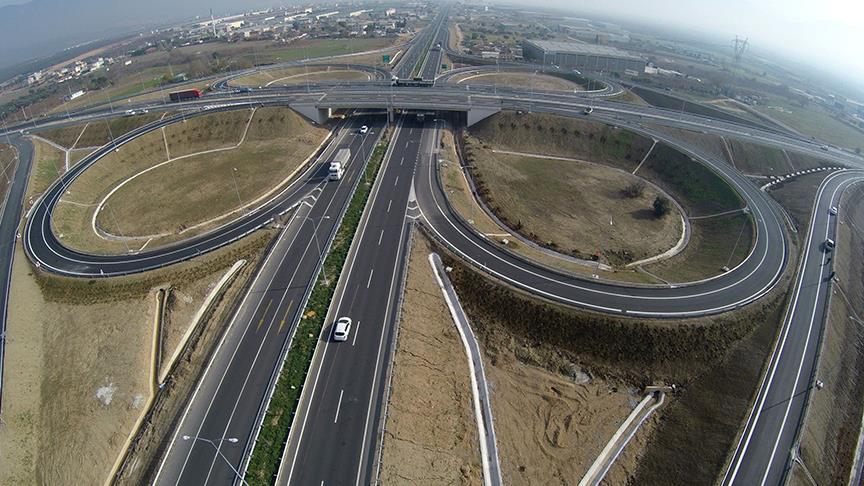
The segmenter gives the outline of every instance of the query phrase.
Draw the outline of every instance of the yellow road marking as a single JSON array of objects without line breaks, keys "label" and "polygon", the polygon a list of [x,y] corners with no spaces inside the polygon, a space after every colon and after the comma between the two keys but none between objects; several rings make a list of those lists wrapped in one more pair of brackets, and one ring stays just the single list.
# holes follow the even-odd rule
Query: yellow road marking
[{"label": "yellow road marking", "polygon": [[261,318],[256,329],[256,332],[258,332],[262,326],[264,322],[267,313],[272,303],[272,297],[269,301]]},{"label": "yellow road marking", "polygon": [[292,299],[287,307],[284,315],[279,325],[279,327],[277,333],[281,333],[282,330],[287,318],[293,304],[293,299]]}]

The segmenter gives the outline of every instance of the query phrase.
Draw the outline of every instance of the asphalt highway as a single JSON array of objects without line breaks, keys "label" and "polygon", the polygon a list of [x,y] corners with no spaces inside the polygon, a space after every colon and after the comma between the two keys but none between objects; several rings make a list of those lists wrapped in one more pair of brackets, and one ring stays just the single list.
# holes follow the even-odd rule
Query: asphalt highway
[{"label": "asphalt highway", "polygon": [[703,158],[704,163],[721,172],[746,201],[756,221],[756,241],[752,252],[739,266],[715,278],[680,286],[647,286],[637,287],[576,277],[535,264],[502,249],[499,242],[491,240],[479,233],[451,209],[434,164],[421,166],[415,186],[424,222],[438,238],[468,262],[501,280],[535,294],[567,304],[604,312],[636,316],[679,317],[713,314],[740,307],[764,295],[776,284],[788,258],[783,222],[775,214],[765,194],[743,176],[723,162]]},{"label": "asphalt highway", "polygon": [[[379,176],[367,209],[367,213],[341,278],[316,355],[303,389],[307,391],[295,417],[277,484],[346,484],[357,485],[374,483],[375,477],[372,467],[378,436],[377,424],[383,395],[388,353],[399,305],[397,298],[404,269],[410,221],[408,215],[412,181],[415,169],[430,146],[432,131],[415,120],[406,119],[391,142],[391,151]],[[353,319],[351,334],[346,342],[333,342],[329,325],[341,315]]]},{"label": "asphalt highway", "polygon": [[[186,407],[157,469],[154,484],[231,484],[244,469],[262,421],[277,374],[326,252],[357,184],[362,182],[363,170],[384,125],[384,118],[352,120],[321,158],[326,161],[339,148],[350,148],[353,156],[341,181],[327,181],[327,167],[318,163],[314,176],[316,188],[299,207],[273,247],[226,331]],[[357,130],[361,122],[372,127],[367,135],[359,135]]]},{"label": "asphalt highway", "polygon": [[[476,233],[450,209],[431,164],[419,164],[413,187],[424,223],[444,243],[470,263],[496,277],[532,293],[568,304],[616,314],[671,317],[711,314],[736,308],[757,299],[774,286],[788,259],[782,222],[765,196],[743,176],[719,161],[712,160],[694,149],[677,144],[678,148],[698,157],[718,171],[739,190],[755,218],[757,231],[756,246],[745,262],[728,273],[710,280],[674,287],[631,287],[576,278],[522,260],[502,250],[498,244]],[[463,89],[457,86],[437,86],[433,88],[395,88],[367,84],[327,91],[323,88],[300,90],[265,90],[245,96],[222,95],[162,108],[175,110],[181,107],[212,110],[246,108],[266,103],[313,102],[324,108],[379,108],[436,109],[462,111],[466,109],[510,109],[578,116],[590,100],[575,94],[521,93],[515,89]],[[48,271],[73,275],[97,276],[136,272],[186,259],[237,238],[297,204],[305,197],[329,190],[329,185],[318,189],[313,177],[302,178],[271,209],[255,211],[243,219],[220,228],[220,240],[211,240],[211,234],[154,252],[108,257],[78,254],[67,249],[54,239],[50,229],[50,212],[74,175],[99,157],[95,155],[76,167],[49,189],[29,218],[24,237],[28,256]],[[221,456],[207,450],[209,443],[200,441],[193,447],[172,442],[173,450],[188,448],[189,466],[172,458],[166,461],[166,474],[173,474],[184,483],[196,474],[215,474],[214,478],[230,478],[231,470],[227,465],[240,466],[241,453],[251,445],[248,431],[254,429],[254,414],[242,414],[242,419],[232,417],[233,409],[225,417],[225,400],[246,392],[257,399],[266,388],[261,382],[273,369],[284,346],[262,344],[261,335],[256,342],[265,351],[262,360],[235,361],[218,352],[211,365],[214,369],[235,370],[222,372],[236,387],[243,375],[256,377],[252,382],[262,386],[248,392],[242,387],[230,389],[235,395],[220,394],[220,383],[202,382],[202,400],[211,400],[206,406],[196,405],[191,420],[196,420],[204,438],[230,437],[229,432],[241,437],[243,447],[226,445],[220,449]],[[690,129],[745,139],[780,148],[796,150],[857,167],[864,165],[858,156],[836,149],[823,150],[820,145],[787,134],[672,111],[592,99],[596,119],[647,131],[646,123]],[[781,422],[769,422],[772,412],[754,412],[753,425],[748,425],[749,444],[773,444],[767,455],[765,482],[772,485],[776,477],[772,470],[787,457],[786,439],[798,426],[794,415],[800,411],[794,399],[789,400]],[[265,304],[265,313],[258,314],[265,295],[283,300],[280,291],[269,286],[259,277],[254,285],[265,285],[255,292],[256,306],[245,303],[238,315],[247,330],[238,337],[229,329],[224,345],[244,350],[243,357],[256,345],[255,339],[245,336],[252,322],[268,323],[268,334],[276,317]],[[310,235],[302,235],[303,226],[292,230],[301,235],[276,247],[292,260],[295,268],[303,267],[309,280],[296,279],[285,270],[270,270],[283,286],[308,284],[314,274],[309,249],[293,247],[295,241],[314,242]],[[779,387],[790,379],[794,389],[800,393],[799,379],[806,375],[807,350],[815,347],[811,344],[798,353],[787,351],[793,360],[797,357],[802,364],[791,368],[781,365],[764,394],[775,393],[782,397],[788,390]],[[764,451],[763,447],[743,444],[736,454],[738,471],[731,479],[749,477],[747,471],[752,467],[758,473],[760,466],[754,451]],[[34,126],[62,126],[88,119],[104,119],[119,115],[95,110],[81,117],[75,116],[65,120],[59,117],[45,119]],[[373,375],[372,382],[358,380],[357,389],[366,385],[371,392],[368,403],[346,404],[352,416],[365,405],[373,415],[378,403],[374,384],[381,379]],[[369,439],[364,431],[355,478],[369,477]],[[819,315],[819,297],[801,291],[801,311]],[[322,392],[311,402],[331,404],[333,385],[322,385]],[[308,478],[323,474],[324,466],[315,464],[318,459],[309,459]],[[290,313],[293,304],[273,303],[278,305],[271,310]],[[411,140],[419,146],[421,138],[406,140],[402,134],[397,141],[406,141],[405,153],[409,153]],[[120,136],[117,142],[122,151],[122,142],[144,133],[137,130],[125,138]],[[310,416],[309,427],[321,427],[324,419]],[[381,320],[380,336],[385,339],[388,319]],[[310,168],[310,176],[322,170],[323,161]],[[797,334],[789,331],[789,349],[793,349]],[[194,464],[206,463],[211,460],[207,473]],[[208,410],[213,402],[220,411],[210,416]],[[342,360],[332,359],[329,365],[340,369]],[[307,446],[304,439],[296,450],[302,455]],[[381,173],[382,180],[391,175],[389,167]],[[364,316],[355,331],[364,332]],[[114,145],[101,148],[100,155],[112,150]],[[787,324],[783,329],[797,329],[800,324]],[[321,447],[318,438],[307,447]],[[391,191],[404,190],[396,181]],[[373,272],[369,272],[367,285],[372,286]],[[243,403],[261,404],[261,399],[248,401]],[[374,260],[374,266],[384,265],[383,260]],[[428,130],[414,130],[413,137]],[[781,440],[770,439],[776,431]],[[314,206],[321,204],[321,193]],[[762,402],[773,403],[769,396]],[[783,361],[782,352],[776,360]]]},{"label": "asphalt highway", "polygon": [[0,281],[3,285],[0,289],[0,332],[0,412],[2,412],[2,387],[4,371],[6,331],[10,285],[15,249],[23,204],[32,161],[32,145],[16,137],[8,140],[18,152],[18,164],[12,177],[12,182],[9,186],[2,206],[3,212],[0,218],[0,263]]},{"label": "asphalt highway", "polygon": [[430,25],[426,27],[412,40],[411,45],[399,61],[391,74],[400,79],[411,79],[415,72],[416,66],[421,65],[417,75],[425,80],[434,80],[440,66],[441,50],[438,50],[438,64],[430,65],[427,58],[427,54],[437,41],[447,35],[441,32],[446,32],[446,20],[450,5],[443,5],[439,13]]},{"label": "asphalt highway", "polygon": [[[143,134],[181,120],[190,115],[176,115],[144,126],[116,138],[115,143],[106,145],[87,157],[66,173],[44,193],[28,218],[24,233],[24,246],[29,257],[41,268],[47,271],[66,275],[96,277],[128,274],[169,265],[215,249],[238,239],[271,221],[291,208],[316,187],[320,179],[316,174],[327,160],[309,166],[307,170],[278,194],[246,215],[203,235],[165,247],[144,252],[122,255],[100,255],[84,254],[68,248],[59,241],[51,227],[51,213],[74,180],[102,157],[114,150],[123,150],[123,145]],[[198,114],[211,113],[220,109],[213,109]]]},{"label": "asphalt highway", "polygon": [[835,239],[838,221],[843,219],[843,212],[836,216],[830,214],[830,207],[838,206],[843,193],[850,185],[864,181],[864,170],[837,172],[826,178],[820,186],[813,208],[813,216],[803,248],[803,254],[786,317],[770,361],[768,370],[760,386],[757,398],[723,481],[727,485],[779,485],[786,479],[800,424],[804,417],[805,406],[810,393],[820,393],[814,390],[814,373],[823,322],[827,313],[827,303],[831,288],[831,276],[834,263],[831,252],[825,250],[824,243],[827,238]]}]

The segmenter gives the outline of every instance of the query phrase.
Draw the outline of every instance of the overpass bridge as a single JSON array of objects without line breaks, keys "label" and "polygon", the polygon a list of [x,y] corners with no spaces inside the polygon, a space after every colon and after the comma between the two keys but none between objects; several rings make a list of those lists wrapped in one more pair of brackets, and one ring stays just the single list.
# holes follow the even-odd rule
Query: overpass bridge
[{"label": "overpass bridge", "polygon": [[430,98],[424,97],[408,96],[391,89],[390,93],[371,94],[343,94],[335,95],[325,94],[316,100],[308,100],[289,102],[289,106],[300,114],[318,124],[323,124],[333,117],[334,113],[340,110],[355,109],[373,109],[387,111],[389,122],[393,122],[397,113],[427,112],[431,110],[464,113],[466,118],[466,125],[471,126],[501,111],[501,101],[487,100],[477,103],[472,102],[472,97],[464,94],[460,93],[447,94],[441,93]]}]

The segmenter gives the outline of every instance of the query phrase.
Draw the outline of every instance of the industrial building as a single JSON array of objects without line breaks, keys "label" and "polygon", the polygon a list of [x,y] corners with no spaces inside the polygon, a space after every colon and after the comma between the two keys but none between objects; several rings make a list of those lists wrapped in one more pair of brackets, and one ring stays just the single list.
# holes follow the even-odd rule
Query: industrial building
[{"label": "industrial building", "polygon": [[646,62],[638,56],[613,47],[601,45],[550,41],[526,40],[523,44],[523,54],[526,59],[573,69],[623,73],[627,71],[634,71],[642,73]]}]

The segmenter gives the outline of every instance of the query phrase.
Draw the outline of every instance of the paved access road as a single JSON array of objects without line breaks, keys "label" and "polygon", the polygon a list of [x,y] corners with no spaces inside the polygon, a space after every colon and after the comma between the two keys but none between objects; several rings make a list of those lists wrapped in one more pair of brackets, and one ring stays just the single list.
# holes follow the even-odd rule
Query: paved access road
[{"label": "paved access road", "polygon": [[757,299],[773,288],[785,266],[788,256],[782,220],[775,214],[767,196],[728,165],[718,161],[703,160],[722,173],[744,198],[753,215],[756,225],[756,241],[752,252],[742,264],[721,276],[695,283],[671,287],[667,286],[635,287],[626,284],[595,281],[566,274],[532,263],[502,249],[499,243],[480,234],[452,210],[438,177],[434,163],[421,166],[415,182],[415,187],[424,222],[438,238],[464,259],[493,276],[529,292],[567,304],[609,313],[638,316],[682,317],[717,313],[736,308]]},{"label": "paved access road", "polygon": [[[102,147],[76,165],[67,172],[45,192],[29,216],[24,233],[24,246],[27,253],[37,266],[49,272],[73,276],[92,277],[123,275],[161,267],[185,260],[220,247],[244,236],[269,222],[295,205],[318,186],[321,178],[316,175],[328,161],[322,159],[311,165],[291,183],[271,199],[252,210],[246,215],[202,235],[164,247],[143,252],[123,255],[101,255],[85,254],[66,247],[58,240],[51,227],[51,213],[74,180],[102,157],[115,150],[123,150],[123,144],[160,127],[179,122],[191,115],[176,115],[144,126],[116,138],[115,142]],[[226,107],[197,113],[197,115],[238,108]]]},{"label": "paved access road", "polygon": [[[326,181],[327,167],[320,164],[313,177],[317,187],[292,216],[291,222],[282,233],[230,323],[182,415],[157,470],[155,483],[161,485],[230,484],[244,468],[266,408],[279,366],[287,350],[326,251],[357,184],[362,182],[362,172],[384,125],[384,118],[360,119],[349,122],[342,134],[321,157],[326,160],[339,148],[350,147],[353,156],[341,181]],[[371,127],[370,133],[363,135],[356,133],[361,122]]]},{"label": "paved access road", "polygon": [[[0,386],[3,380],[5,353],[6,329],[8,313],[8,302],[15,249],[23,204],[32,162],[32,145],[16,137],[8,140],[18,152],[18,162],[2,206],[2,216],[0,216],[0,263],[0,281],[2,285],[0,289],[0,330]],[[2,385],[0,387],[0,412],[2,412]]]},{"label": "paved access road", "polygon": [[790,466],[790,459],[809,394],[813,389],[814,369],[831,286],[832,252],[825,251],[824,243],[827,238],[835,239],[837,225],[843,214],[832,216],[829,208],[839,205],[842,194],[850,185],[864,181],[864,170],[837,172],[827,177],[820,186],[813,208],[812,220],[803,247],[803,255],[786,316],[767,371],[760,386],[755,405],[749,417],[743,434],[735,449],[731,465],[724,477],[723,485],[774,485],[783,482]]},{"label": "paved access road", "polygon": [[[292,431],[278,478],[278,484],[344,484],[359,485],[374,482],[373,462],[378,436],[377,424],[382,403],[388,356],[399,305],[398,296],[406,259],[405,254],[409,233],[412,179],[416,168],[431,151],[433,130],[414,119],[406,119],[399,126],[391,142],[389,154],[379,175],[341,278],[304,388],[305,392],[292,427]],[[330,335],[332,322],[341,315],[353,319],[351,334],[346,342],[333,342]]]}]

